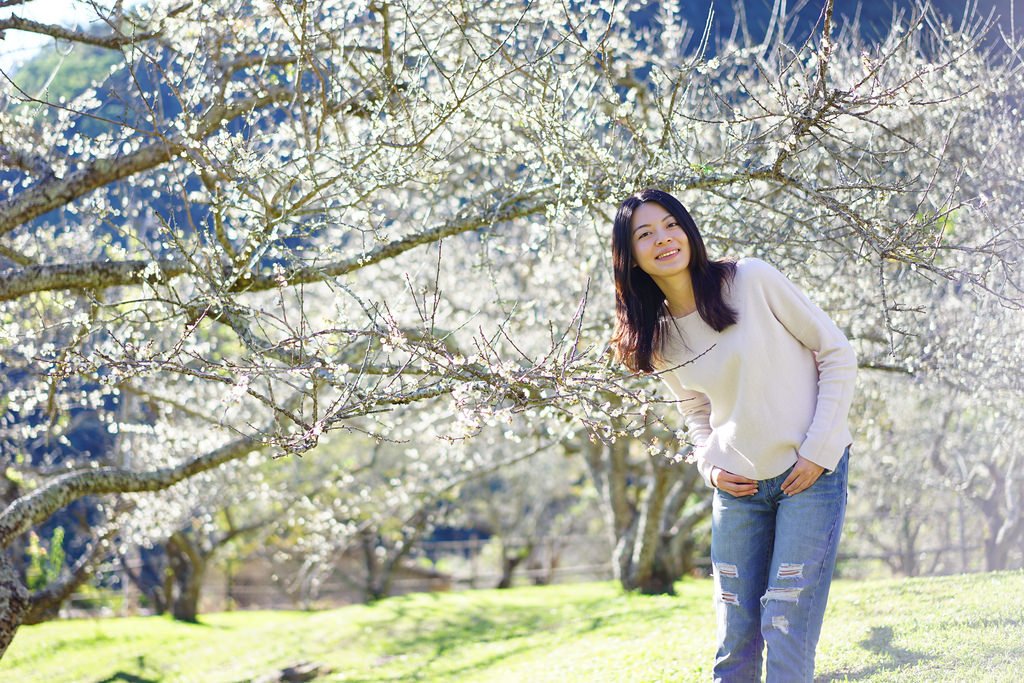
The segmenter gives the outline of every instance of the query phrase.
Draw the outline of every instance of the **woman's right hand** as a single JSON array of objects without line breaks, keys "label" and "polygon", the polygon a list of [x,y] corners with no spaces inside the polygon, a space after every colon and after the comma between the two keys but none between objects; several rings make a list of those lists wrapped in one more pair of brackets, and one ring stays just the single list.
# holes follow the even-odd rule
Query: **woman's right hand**
[{"label": "woman's right hand", "polygon": [[711,475],[712,484],[717,488],[726,492],[736,497],[748,496],[756,494],[758,490],[758,486],[756,481],[743,476],[731,473],[719,467],[715,466],[712,470]]}]

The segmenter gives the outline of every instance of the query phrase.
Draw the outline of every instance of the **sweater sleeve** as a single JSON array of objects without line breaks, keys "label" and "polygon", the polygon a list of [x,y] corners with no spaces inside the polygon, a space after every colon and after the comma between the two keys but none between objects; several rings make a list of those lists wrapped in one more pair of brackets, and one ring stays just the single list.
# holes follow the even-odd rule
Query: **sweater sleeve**
[{"label": "sweater sleeve", "polygon": [[713,467],[704,457],[706,443],[712,432],[710,421],[711,404],[709,398],[704,393],[685,389],[674,374],[670,371],[663,371],[660,376],[677,400],[677,406],[684,419],[688,432],[691,436],[693,445],[692,458],[697,465],[698,471],[708,486],[713,487],[711,480],[711,471]]},{"label": "sweater sleeve", "polygon": [[818,388],[814,418],[797,453],[828,470],[834,469],[843,453],[823,452],[829,434],[838,427],[845,427],[854,392],[857,364],[855,352],[845,336],[828,316],[778,270],[764,262],[757,262],[765,298],[773,315],[800,343],[814,353],[818,374]]}]

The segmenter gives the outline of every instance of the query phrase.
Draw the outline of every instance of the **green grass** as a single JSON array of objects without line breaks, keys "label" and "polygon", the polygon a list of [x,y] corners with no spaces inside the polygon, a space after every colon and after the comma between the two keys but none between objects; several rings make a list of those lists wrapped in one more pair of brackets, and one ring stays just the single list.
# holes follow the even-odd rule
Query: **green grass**
[{"label": "green grass", "polygon": [[[0,680],[55,683],[62,681],[97,683],[164,681],[240,682],[304,661],[320,662],[332,672],[317,680],[374,683],[397,681],[520,683],[708,681],[715,629],[709,580],[681,581],[677,597],[625,595],[609,583],[403,596],[368,606],[354,606],[323,612],[238,612],[206,615],[200,625],[180,624],[158,617],[63,621],[22,628],[0,666]],[[818,681],[1004,682],[1018,681],[1024,660],[1024,571],[911,580],[836,581],[818,654]]]}]

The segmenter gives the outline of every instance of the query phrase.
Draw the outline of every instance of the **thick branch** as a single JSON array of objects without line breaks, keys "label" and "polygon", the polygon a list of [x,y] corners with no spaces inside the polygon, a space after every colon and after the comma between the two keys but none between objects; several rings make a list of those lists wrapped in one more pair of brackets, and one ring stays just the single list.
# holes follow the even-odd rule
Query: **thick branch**
[{"label": "thick branch", "polygon": [[[0,203],[0,235],[6,234],[23,224],[77,199],[101,187],[163,164],[186,149],[185,139],[176,136],[161,139],[126,155],[95,160],[62,178],[54,178],[35,185]],[[196,133],[197,138],[206,137],[231,120],[257,109],[277,102],[291,100],[294,96],[293,90],[278,88],[262,95],[212,107],[202,119]]]},{"label": "thick branch", "polygon": [[152,268],[155,264],[162,279],[169,279],[185,273],[189,265],[183,260],[136,261],[92,262],[37,265],[10,269],[0,272],[0,301],[13,300],[30,293],[55,290],[84,289],[102,290],[107,288],[125,285],[134,285],[153,280]]},{"label": "thick branch", "polygon": [[[44,265],[0,271],[0,301],[13,300],[31,292],[72,289],[103,289],[119,286],[140,284],[153,279],[152,270],[154,264],[163,278],[172,278],[184,274],[189,267],[184,260],[156,260],[150,261],[98,262]],[[428,229],[389,242],[358,256],[314,268],[302,268],[288,273],[289,284],[308,284],[340,276],[391,258],[416,247],[493,224],[541,212],[551,202],[547,191],[533,190],[468,215],[467,213]],[[239,278],[233,290],[261,291],[280,287],[280,277],[268,271],[247,279]],[[0,228],[4,211],[0,208]]]},{"label": "thick branch", "polygon": [[653,475],[648,485],[644,502],[641,511],[642,517],[639,523],[639,545],[633,548],[632,577],[635,586],[646,592],[653,590],[671,590],[671,586],[652,586],[651,582],[662,524],[663,511],[672,482],[678,471],[670,466],[660,466],[654,462]]},{"label": "thick branch", "polygon": [[[304,284],[341,276],[367,266],[390,259],[415,247],[439,241],[444,238],[543,212],[559,188],[550,186],[545,186],[499,202],[481,211],[475,208],[437,226],[384,244],[365,254],[320,267],[299,269],[288,274],[288,282],[294,284]],[[264,290],[279,286],[279,280],[270,274],[257,276],[245,283],[240,283],[239,288]]]},{"label": "thick branch", "polygon": [[156,36],[159,32],[152,32],[128,35],[117,33],[103,36],[91,34],[83,31],[76,31],[62,26],[37,22],[13,15],[0,21],[0,32],[7,30],[19,30],[52,37],[56,39],[95,46],[110,49],[119,49],[125,45],[150,39]]},{"label": "thick branch", "polygon": [[[310,284],[341,276],[395,257],[408,250],[456,235],[543,212],[560,192],[558,185],[547,185],[525,191],[484,207],[472,205],[453,218],[438,225],[389,242],[357,256],[320,266],[294,269],[286,274],[289,284]],[[164,278],[173,278],[187,272],[187,263],[177,260],[155,260],[151,261],[93,262],[33,266],[0,272],[0,301],[13,300],[32,292],[73,289],[89,289],[100,290],[112,287],[141,284],[154,278],[145,271],[155,265]],[[693,189],[744,182],[756,179],[779,179],[767,170],[759,168],[747,173],[703,176],[670,176],[667,181],[679,189]],[[263,291],[280,287],[279,273],[266,271],[249,278],[237,278],[230,291]],[[9,225],[12,208],[0,205],[0,235],[19,224]],[[604,202],[610,192],[603,187],[593,187],[594,203]],[[21,204],[24,193],[7,204],[14,205]]]},{"label": "thick branch", "polygon": [[184,148],[178,143],[167,139],[143,147],[131,154],[117,158],[99,159],[62,178],[41,182],[19,193],[0,205],[0,235],[9,233],[18,226],[87,194],[100,187],[165,163]]},{"label": "thick branch", "polygon": [[0,257],[4,258],[16,264],[23,266],[29,266],[35,263],[32,259],[10,248],[0,244]]},{"label": "thick branch", "polygon": [[208,555],[218,548],[222,547],[238,537],[263,528],[279,520],[278,515],[266,517],[244,525],[237,527],[232,526],[229,531],[222,536],[211,541],[211,548],[209,553],[205,553]]},{"label": "thick branch", "polygon": [[243,457],[267,446],[250,437],[242,437],[214,450],[175,467],[163,468],[146,472],[138,472],[116,468],[106,468],[72,473],[56,478],[33,492],[14,501],[0,515],[0,548],[7,548],[17,537],[73,501],[89,495],[151,491],[162,490],[188,478]]},{"label": "thick branch", "polygon": [[210,554],[203,552],[197,539],[195,542],[187,536],[183,531],[180,530],[173,533],[168,539],[167,546],[174,549],[180,555],[187,559],[189,564],[194,567],[197,567],[204,563],[206,558]]},{"label": "thick branch", "polygon": [[0,144],[0,163],[24,170],[40,178],[49,178],[54,176],[53,168],[45,158],[31,151],[14,148],[4,144]]}]

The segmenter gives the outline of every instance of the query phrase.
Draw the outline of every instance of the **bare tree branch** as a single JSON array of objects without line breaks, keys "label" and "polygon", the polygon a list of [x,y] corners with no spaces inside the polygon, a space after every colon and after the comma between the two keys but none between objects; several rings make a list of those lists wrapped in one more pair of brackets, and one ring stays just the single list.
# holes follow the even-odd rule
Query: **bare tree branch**
[{"label": "bare tree branch", "polygon": [[95,539],[71,569],[55,581],[31,595],[31,604],[24,618],[24,624],[36,624],[53,618],[60,607],[74,592],[93,576],[98,565],[108,551],[107,542],[117,534],[117,528],[112,526],[106,533]]}]

